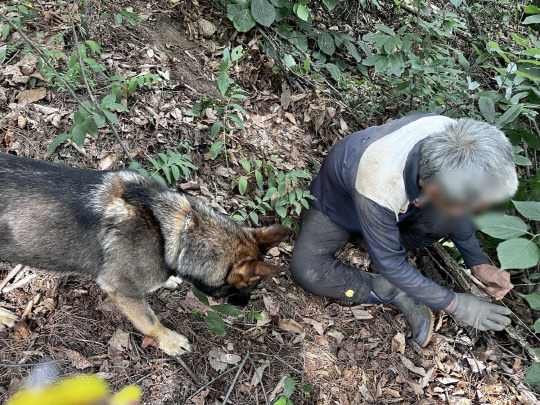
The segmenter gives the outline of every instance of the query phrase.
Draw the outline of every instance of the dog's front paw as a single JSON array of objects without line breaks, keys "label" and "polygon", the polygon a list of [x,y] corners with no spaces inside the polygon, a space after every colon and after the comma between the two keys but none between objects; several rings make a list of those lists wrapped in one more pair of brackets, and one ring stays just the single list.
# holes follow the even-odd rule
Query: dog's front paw
[{"label": "dog's front paw", "polygon": [[15,314],[10,311],[0,307],[0,332],[9,329],[7,328],[12,328],[18,320],[18,318]]},{"label": "dog's front paw", "polygon": [[163,288],[174,291],[179,289],[182,283],[183,283],[183,279],[179,277],[175,276],[170,276],[168,280],[163,284]]},{"label": "dog's front paw", "polygon": [[187,338],[186,337],[171,330],[164,328],[163,329],[159,336],[157,337],[158,341],[159,348],[169,355],[172,356],[179,356],[187,353],[191,353],[192,349]]}]

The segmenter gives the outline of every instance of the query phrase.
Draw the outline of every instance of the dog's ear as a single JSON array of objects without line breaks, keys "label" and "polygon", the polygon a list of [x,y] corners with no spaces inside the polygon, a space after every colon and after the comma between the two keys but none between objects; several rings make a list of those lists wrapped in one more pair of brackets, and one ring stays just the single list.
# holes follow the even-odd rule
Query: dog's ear
[{"label": "dog's ear", "polygon": [[252,260],[245,263],[230,273],[227,280],[230,285],[234,285],[238,288],[246,288],[258,283],[263,279],[274,275],[284,270],[282,267],[256,260]]},{"label": "dog's ear", "polygon": [[277,245],[287,237],[290,233],[290,229],[286,227],[279,225],[272,225],[267,227],[257,228],[248,228],[249,230],[255,238],[264,253],[273,247]]}]

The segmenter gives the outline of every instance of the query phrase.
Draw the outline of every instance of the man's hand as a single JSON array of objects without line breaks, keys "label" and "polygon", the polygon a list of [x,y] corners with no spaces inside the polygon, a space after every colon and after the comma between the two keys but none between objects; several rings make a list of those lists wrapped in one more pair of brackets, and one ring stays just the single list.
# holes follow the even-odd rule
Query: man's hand
[{"label": "man's hand", "polygon": [[482,331],[493,330],[499,331],[503,330],[505,325],[509,325],[512,321],[506,316],[512,312],[507,308],[499,305],[493,304],[489,298],[479,297],[472,294],[462,293],[456,293],[455,299],[448,311],[451,314],[458,320],[477,329]]},{"label": "man's hand", "polygon": [[506,271],[501,270],[490,264],[481,264],[471,268],[473,275],[486,286],[486,291],[497,300],[500,300],[514,287],[510,281],[510,274]]}]

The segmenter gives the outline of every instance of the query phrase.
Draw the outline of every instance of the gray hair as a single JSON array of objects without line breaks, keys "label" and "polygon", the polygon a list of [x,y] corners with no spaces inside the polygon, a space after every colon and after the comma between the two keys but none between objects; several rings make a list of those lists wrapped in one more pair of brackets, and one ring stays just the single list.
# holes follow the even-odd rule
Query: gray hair
[{"label": "gray hair", "polygon": [[491,203],[502,201],[514,195],[518,186],[518,181],[513,156],[513,149],[509,141],[502,131],[489,124],[471,119],[460,119],[449,124],[443,131],[431,135],[425,138],[420,148],[419,159],[419,176],[425,183],[436,182],[441,188],[443,195],[450,202],[462,205],[468,205],[480,202]]}]

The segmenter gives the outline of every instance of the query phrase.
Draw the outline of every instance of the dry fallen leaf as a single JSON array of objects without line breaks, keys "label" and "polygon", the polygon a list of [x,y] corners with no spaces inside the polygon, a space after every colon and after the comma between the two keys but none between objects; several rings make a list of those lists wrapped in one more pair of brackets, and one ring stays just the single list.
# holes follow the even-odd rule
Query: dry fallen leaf
[{"label": "dry fallen leaf", "polygon": [[251,381],[250,386],[255,386],[260,383],[261,380],[265,369],[269,367],[270,365],[270,360],[266,360],[262,362],[261,366],[257,367],[255,371]]},{"label": "dry fallen leaf", "polygon": [[264,293],[263,298],[264,305],[270,316],[276,316],[279,314],[280,306],[275,301],[268,293]]},{"label": "dry fallen leaf", "polygon": [[256,325],[259,327],[264,326],[268,324],[272,321],[272,317],[269,315],[268,311],[264,310],[260,313],[263,319],[257,319]]},{"label": "dry fallen leaf", "polygon": [[18,94],[17,93],[16,99],[21,103],[27,104],[30,103],[40,100],[46,97],[46,88],[42,87],[23,91]]},{"label": "dry fallen leaf", "polygon": [[279,321],[278,326],[281,330],[298,334],[305,336],[305,331],[303,327],[297,322],[291,319],[283,319]]},{"label": "dry fallen leaf", "polygon": [[125,331],[120,328],[118,328],[113,335],[109,341],[109,346],[121,352],[125,351],[124,350],[129,348],[129,333]]},{"label": "dry fallen leaf", "polygon": [[426,371],[424,368],[416,366],[412,361],[400,353],[399,356],[404,366],[410,371],[423,377],[426,376]]},{"label": "dry fallen leaf", "polygon": [[220,347],[213,347],[208,354],[209,360],[211,367],[220,372],[224,371],[230,365],[237,365],[241,360],[241,356],[229,353]]},{"label": "dry fallen leaf", "polygon": [[71,349],[61,348],[60,351],[66,359],[70,361],[71,366],[77,369],[82,370],[93,366],[93,364],[80,353]]},{"label": "dry fallen leaf", "polygon": [[404,354],[406,345],[405,341],[405,337],[404,333],[400,332],[393,337],[392,346],[392,351],[394,352],[398,352],[402,354]]},{"label": "dry fallen leaf", "polygon": [[372,314],[369,312],[365,310],[361,309],[361,307],[359,306],[354,306],[356,307],[351,307],[350,309],[355,319],[360,320],[369,320],[373,318]]}]

